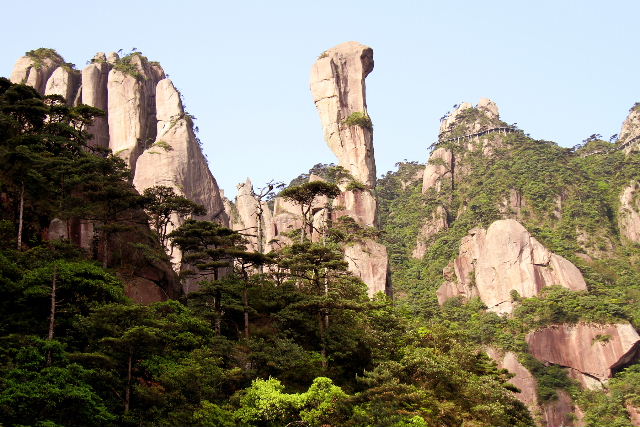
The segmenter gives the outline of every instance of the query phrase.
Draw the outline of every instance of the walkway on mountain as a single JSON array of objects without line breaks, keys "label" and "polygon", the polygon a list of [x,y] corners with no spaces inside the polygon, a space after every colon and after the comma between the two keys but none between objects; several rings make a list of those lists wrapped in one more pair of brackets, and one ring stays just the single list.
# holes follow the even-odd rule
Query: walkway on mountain
[{"label": "walkway on mountain", "polygon": [[462,136],[445,139],[441,139],[444,133],[440,134],[437,142],[433,143],[430,148],[434,147],[441,144],[454,141],[458,142],[462,141],[469,140],[493,133],[499,133],[506,134],[510,133],[523,132],[522,130],[516,128],[510,127],[496,127],[479,132]]}]

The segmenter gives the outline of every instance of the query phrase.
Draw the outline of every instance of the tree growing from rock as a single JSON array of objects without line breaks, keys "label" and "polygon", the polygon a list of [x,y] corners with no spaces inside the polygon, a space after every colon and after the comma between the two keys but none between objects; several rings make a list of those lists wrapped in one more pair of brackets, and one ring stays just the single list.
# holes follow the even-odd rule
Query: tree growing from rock
[{"label": "tree growing from rock", "polygon": [[176,216],[187,218],[193,216],[201,216],[206,214],[206,210],[203,206],[191,201],[183,196],[176,194],[173,188],[166,186],[154,186],[144,190],[143,195],[145,198],[145,211],[150,217],[152,229],[158,234],[161,244],[166,247],[168,240],[169,226],[175,226],[173,219]]},{"label": "tree growing from rock", "polygon": [[305,241],[308,230],[310,239],[312,238],[313,230],[313,211],[314,203],[318,197],[325,196],[331,199],[335,198],[341,194],[340,190],[337,185],[320,181],[313,181],[296,186],[291,186],[281,192],[280,196],[287,200],[297,203],[300,207],[303,224],[301,236],[301,244]]}]

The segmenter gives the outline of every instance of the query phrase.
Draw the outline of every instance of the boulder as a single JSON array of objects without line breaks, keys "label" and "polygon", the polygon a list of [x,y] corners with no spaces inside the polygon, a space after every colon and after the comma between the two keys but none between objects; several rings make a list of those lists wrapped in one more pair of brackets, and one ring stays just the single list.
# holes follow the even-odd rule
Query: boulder
[{"label": "boulder", "polygon": [[543,415],[546,427],[568,427],[573,426],[577,427],[583,425],[580,417],[575,417],[579,412],[570,395],[563,389],[556,390],[557,398],[543,404]]},{"label": "boulder", "polygon": [[373,49],[356,42],[346,42],[325,51],[315,63],[311,71],[311,91],[322,122],[325,140],[338,158],[339,164],[352,174],[354,178],[371,188],[375,187],[376,173],[372,137],[372,130],[369,126],[347,125],[344,121],[354,113],[367,114],[365,79],[374,68]]},{"label": "boulder", "polygon": [[358,224],[362,226],[369,227],[376,226],[376,201],[374,196],[370,190],[348,190],[342,192],[334,201],[333,220],[343,216],[349,216],[355,219]]},{"label": "boulder", "polygon": [[542,245],[519,223],[512,219],[494,221],[487,230],[477,228],[470,231],[468,235],[462,239],[458,256],[444,271],[445,276],[451,278],[437,290],[438,299],[441,304],[449,298],[456,296],[470,297],[479,296],[491,312],[510,313],[513,308],[511,292],[515,290],[521,296],[526,298],[537,295],[544,286],[558,285],[574,290],[586,290],[586,284],[579,270],[568,260],[549,251]]},{"label": "boulder", "polygon": [[363,240],[348,244],[345,249],[345,259],[348,264],[348,270],[358,277],[367,285],[369,298],[377,293],[382,292],[389,295],[391,293],[390,282],[388,275],[389,268],[387,252],[385,246],[371,239],[363,239]]},{"label": "boulder", "polygon": [[529,333],[526,338],[531,354],[543,362],[564,366],[570,368],[572,376],[580,381],[587,388],[597,388],[609,378],[638,358],[640,343],[640,336],[630,324],[625,323],[602,325],[583,323],[573,325],[567,324],[555,325]]},{"label": "boulder", "polygon": [[157,284],[150,280],[140,277],[136,277],[125,280],[125,294],[136,303],[145,305],[149,305],[158,302],[167,300],[168,298],[166,294]]},{"label": "boulder", "polygon": [[232,229],[239,231],[244,235],[248,242],[247,247],[251,250],[258,251],[259,247],[258,242],[259,234],[262,233],[262,252],[268,252],[270,247],[268,243],[274,238],[273,227],[273,220],[270,208],[265,201],[261,202],[262,208],[262,220],[260,226],[258,220],[259,215],[258,200],[253,191],[253,186],[251,180],[247,178],[246,182],[238,185],[236,190],[238,190],[233,207],[235,215],[231,225]]},{"label": "boulder", "polygon": [[625,188],[620,196],[620,205],[618,217],[618,222],[621,235],[625,237],[630,241],[636,243],[640,243],[640,184],[637,182],[631,182],[630,185]]}]

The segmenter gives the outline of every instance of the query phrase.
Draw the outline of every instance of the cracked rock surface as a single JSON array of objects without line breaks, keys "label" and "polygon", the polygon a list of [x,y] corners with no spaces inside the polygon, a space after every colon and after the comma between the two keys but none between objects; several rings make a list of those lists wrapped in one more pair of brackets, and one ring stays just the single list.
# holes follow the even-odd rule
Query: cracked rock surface
[{"label": "cracked rock surface", "polygon": [[640,336],[630,324],[626,323],[603,325],[580,323],[573,325],[566,324],[555,325],[532,332],[526,338],[531,354],[541,361],[571,368],[571,376],[577,379],[585,386],[592,389],[597,388],[615,373],[623,368],[637,357],[640,345]]},{"label": "cracked rock surface", "polygon": [[515,290],[522,297],[531,297],[537,295],[544,286],[558,285],[574,290],[586,290],[586,284],[579,270],[570,262],[564,258],[549,251],[541,244],[515,219],[497,220],[486,229],[474,228],[462,240],[458,257],[444,269],[444,274],[448,281],[437,290],[438,300],[441,304],[451,297],[462,296],[466,298],[479,297],[487,306],[490,311],[501,313],[511,313],[513,306],[511,292]]}]

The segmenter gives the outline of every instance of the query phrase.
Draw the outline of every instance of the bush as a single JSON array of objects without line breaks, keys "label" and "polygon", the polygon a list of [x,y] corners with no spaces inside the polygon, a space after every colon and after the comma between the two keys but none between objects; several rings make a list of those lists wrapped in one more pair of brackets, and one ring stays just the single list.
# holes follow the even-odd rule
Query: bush
[{"label": "bush", "polygon": [[354,112],[345,119],[342,123],[348,126],[358,126],[372,131],[373,127],[372,122],[370,116],[365,112]]}]

